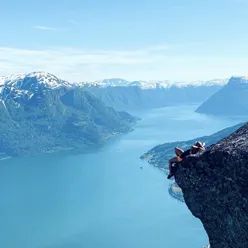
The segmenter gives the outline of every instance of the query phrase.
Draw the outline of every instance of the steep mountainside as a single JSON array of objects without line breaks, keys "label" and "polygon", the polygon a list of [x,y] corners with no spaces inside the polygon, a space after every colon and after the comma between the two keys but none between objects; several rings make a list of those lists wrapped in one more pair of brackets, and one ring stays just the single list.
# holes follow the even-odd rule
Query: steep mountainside
[{"label": "steep mountainside", "polygon": [[67,148],[98,143],[113,135],[125,132],[130,131],[132,125],[138,119],[125,112],[117,112],[113,109],[105,106],[103,102],[88,92],[65,81],[59,79],[53,75],[42,72],[36,72],[25,75],[17,75],[9,77],[1,78],[0,83],[0,152],[1,156],[12,156],[26,154],[32,154],[41,152],[58,150]]},{"label": "steep mountainside", "polygon": [[[218,80],[188,83],[182,82],[156,81],[150,81],[146,82],[142,81],[129,82],[121,79],[111,79],[100,82],[90,83],[86,83],[83,87],[92,93],[104,102],[108,106],[112,107],[119,110],[134,109],[146,109],[166,106],[168,105],[201,103],[208,99],[212,95],[222,88],[225,84],[227,80]],[[175,96],[177,100],[175,103]]]},{"label": "steep mountainside", "polygon": [[188,156],[178,167],[175,177],[177,183],[182,189],[185,201],[193,215],[201,220],[208,235],[211,248],[248,248],[248,149],[248,124],[245,125],[228,137],[215,144],[210,147],[203,153],[196,156]]},{"label": "steep mountainside", "polygon": [[241,115],[248,116],[248,96],[247,98],[248,90],[248,78],[244,77],[232,77],[229,81],[226,86],[225,86],[212,96],[199,107],[196,112],[214,115],[223,116],[243,116]]}]

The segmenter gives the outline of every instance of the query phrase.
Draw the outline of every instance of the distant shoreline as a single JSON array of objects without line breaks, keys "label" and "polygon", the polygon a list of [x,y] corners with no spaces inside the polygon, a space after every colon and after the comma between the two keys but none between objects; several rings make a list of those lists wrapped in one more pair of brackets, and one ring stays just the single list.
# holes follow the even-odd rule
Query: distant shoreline
[{"label": "distant shoreline", "polygon": [[83,144],[73,147],[67,146],[69,147],[56,146],[52,147],[48,150],[41,151],[36,153],[24,153],[19,155],[13,156],[7,155],[3,153],[0,156],[0,161],[6,160],[8,159],[21,157],[28,156],[33,156],[45,154],[52,154],[61,152],[65,151],[71,151],[76,150],[82,148],[89,148],[92,146],[99,145],[103,144],[108,141],[112,138],[117,137],[121,135],[125,134],[134,130],[130,124],[130,130],[126,132],[116,132],[110,133],[103,138],[102,140],[95,144],[86,144],[88,145]]}]

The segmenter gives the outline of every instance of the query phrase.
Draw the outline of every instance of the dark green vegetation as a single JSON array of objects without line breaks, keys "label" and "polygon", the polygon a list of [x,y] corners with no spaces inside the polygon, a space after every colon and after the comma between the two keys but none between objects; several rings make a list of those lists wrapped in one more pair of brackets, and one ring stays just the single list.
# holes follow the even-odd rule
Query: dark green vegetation
[{"label": "dark green vegetation", "polygon": [[63,149],[73,148],[85,145],[97,144],[102,142],[111,136],[130,131],[137,119],[125,112],[118,112],[111,108],[105,106],[103,102],[81,88],[73,86],[66,82],[58,79],[52,75],[41,73],[35,73],[18,79],[6,81],[2,88],[0,98],[0,153],[2,157],[41,153],[42,152],[51,152]]}]

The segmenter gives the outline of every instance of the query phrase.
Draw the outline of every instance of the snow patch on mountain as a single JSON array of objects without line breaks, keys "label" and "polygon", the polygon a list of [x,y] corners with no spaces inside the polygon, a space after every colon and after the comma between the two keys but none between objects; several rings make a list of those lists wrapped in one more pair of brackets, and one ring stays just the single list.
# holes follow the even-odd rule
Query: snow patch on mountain
[{"label": "snow patch on mountain", "polygon": [[[45,72],[33,72],[28,74],[15,74],[10,76],[4,77],[0,77],[0,91],[3,85],[7,85],[9,87],[17,89],[34,90],[40,87],[54,89],[54,88],[79,86],[84,87],[98,87],[102,88],[111,87],[138,87],[142,89],[146,89],[167,88],[176,87],[180,88],[189,87],[209,86],[220,85],[220,86],[225,85],[228,81],[228,79],[217,79],[201,81],[181,81],[159,80],[153,80],[147,81],[143,80],[135,81],[128,81],[124,79],[119,78],[105,79],[100,81],[86,82],[78,82],[70,83],[64,80],[59,79],[55,76],[49,73]],[[241,77],[245,80],[248,80],[246,77]]]},{"label": "snow patch on mountain", "polygon": [[8,82],[13,81],[23,80],[26,74],[15,74],[8,76],[4,76],[0,77],[0,85],[3,85]]},{"label": "snow patch on mountain", "polygon": [[204,81],[172,81],[168,80],[160,81],[153,80],[147,81],[142,81],[144,80],[130,82],[123,79],[105,79],[101,81],[90,82],[86,82],[80,83],[84,86],[89,87],[98,87],[102,88],[111,87],[138,87],[142,89],[149,89],[164,88],[179,87],[177,88],[191,87],[208,86],[212,86],[216,85],[223,86],[228,82],[228,79],[216,79]]},{"label": "snow patch on mountain", "polygon": [[248,84],[248,76],[234,76],[232,77],[231,77],[228,83],[228,85],[244,84]]},{"label": "snow patch on mountain", "polygon": [[15,92],[16,95],[21,95],[29,93],[29,94],[37,92],[40,90],[50,89],[54,89],[63,87],[70,88],[74,87],[74,85],[66,81],[59,79],[55,76],[49,73],[43,72],[31,72],[33,73],[25,74],[15,74],[10,76],[4,77],[0,77],[0,94],[5,95],[6,98],[6,94],[10,94],[10,92]]}]

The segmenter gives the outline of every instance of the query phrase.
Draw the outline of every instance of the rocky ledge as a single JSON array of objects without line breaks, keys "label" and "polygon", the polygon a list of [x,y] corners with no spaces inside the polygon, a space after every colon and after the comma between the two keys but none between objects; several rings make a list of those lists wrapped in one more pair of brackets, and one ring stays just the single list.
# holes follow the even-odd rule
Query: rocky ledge
[{"label": "rocky ledge", "polygon": [[185,202],[194,216],[200,219],[209,237],[210,244],[211,248],[248,248],[248,124],[245,125],[229,136],[223,139],[217,143],[207,148],[204,153],[187,157],[178,167],[175,177],[176,182],[182,190]]}]

